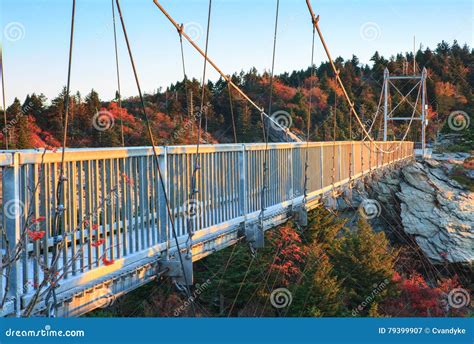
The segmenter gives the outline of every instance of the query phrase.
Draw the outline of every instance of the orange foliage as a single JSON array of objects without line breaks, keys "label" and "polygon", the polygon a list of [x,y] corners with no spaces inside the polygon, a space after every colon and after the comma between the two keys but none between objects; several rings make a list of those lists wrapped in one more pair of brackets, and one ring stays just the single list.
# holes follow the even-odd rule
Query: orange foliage
[{"label": "orange foliage", "polygon": [[438,96],[442,96],[453,97],[456,93],[456,89],[454,85],[448,82],[436,82],[435,85],[435,89],[436,93]]},{"label": "orange foliage", "polygon": [[329,79],[328,80],[328,87],[334,92],[335,92],[338,97],[341,96],[341,98],[344,94],[336,79],[335,78],[331,78]]},{"label": "orange foliage", "polygon": [[54,138],[52,134],[46,131],[44,131],[36,125],[36,121],[32,116],[28,116],[28,131],[30,135],[31,143],[34,148],[43,148],[60,147],[61,143],[55,138]]},{"label": "orange foliage", "polygon": [[273,83],[274,93],[275,97],[280,99],[285,102],[289,102],[296,94],[297,90],[294,88],[290,86],[284,85],[280,80],[276,79],[275,79]]},{"label": "orange foliage", "polygon": [[302,244],[301,238],[295,229],[289,226],[285,226],[269,233],[269,239],[272,243],[271,246],[274,247],[277,253],[274,260],[271,265],[270,268],[272,272],[281,277],[280,283],[283,285],[287,285],[297,280],[302,273],[302,267],[305,261],[307,254],[306,248]]}]

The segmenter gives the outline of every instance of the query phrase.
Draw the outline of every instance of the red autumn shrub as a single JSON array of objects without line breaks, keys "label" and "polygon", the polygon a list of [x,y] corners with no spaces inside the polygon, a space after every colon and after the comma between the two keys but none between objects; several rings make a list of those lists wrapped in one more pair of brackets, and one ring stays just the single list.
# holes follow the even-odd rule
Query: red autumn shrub
[{"label": "red autumn shrub", "polygon": [[408,277],[395,273],[393,277],[392,282],[397,284],[398,291],[398,295],[387,298],[381,304],[380,310],[386,315],[397,317],[432,317],[455,316],[461,316],[466,315],[467,307],[456,308],[449,302],[450,294],[455,289],[460,287],[457,277],[439,280],[437,286],[431,287],[421,275],[416,273]]}]

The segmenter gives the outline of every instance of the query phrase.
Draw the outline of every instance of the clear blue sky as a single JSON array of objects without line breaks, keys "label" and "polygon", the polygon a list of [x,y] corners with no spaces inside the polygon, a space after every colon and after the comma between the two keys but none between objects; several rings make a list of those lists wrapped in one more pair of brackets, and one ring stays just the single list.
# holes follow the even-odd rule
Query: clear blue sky
[{"label": "clear blue sky", "polygon": [[[320,25],[334,57],[350,58],[355,53],[362,63],[368,63],[375,50],[387,57],[398,52],[411,50],[414,33],[419,44],[432,47],[443,39],[451,43],[454,39],[473,46],[473,1],[466,0],[313,0],[313,6],[316,13],[321,15]],[[66,81],[71,0],[1,0],[1,22],[7,98],[9,104],[15,96],[23,100],[27,93],[43,93],[50,99],[57,95]],[[210,39],[209,54],[226,73],[247,70],[254,66],[260,71],[270,68],[276,0],[214,0]],[[135,56],[143,91],[150,92],[182,78],[178,36],[176,31],[150,0],[122,0],[121,4]],[[108,100],[114,96],[116,85],[110,0],[77,0],[76,27],[71,89],[78,90],[84,95],[93,88],[99,92],[101,99]],[[310,62],[311,23],[304,0],[281,0],[280,19],[276,64],[276,72],[282,72],[306,68]],[[178,22],[188,24],[200,38],[197,42],[203,47],[208,0],[162,0],[162,4]],[[123,36],[118,26],[123,95],[128,96],[137,94]],[[199,79],[202,68],[202,59],[187,45],[185,50],[188,74]],[[317,42],[316,56],[318,65],[324,58],[321,45]],[[376,33],[373,40],[365,40],[361,32]],[[208,77],[215,79],[218,74],[211,72]],[[19,36],[14,36],[14,29],[18,29]]]}]

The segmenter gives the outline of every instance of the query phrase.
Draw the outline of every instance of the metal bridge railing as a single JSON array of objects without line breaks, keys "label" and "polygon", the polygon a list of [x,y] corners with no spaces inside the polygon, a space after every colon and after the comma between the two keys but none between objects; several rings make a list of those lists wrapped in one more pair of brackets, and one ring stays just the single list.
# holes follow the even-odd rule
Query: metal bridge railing
[{"label": "metal bridge railing", "polygon": [[[26,244],[18,260],[14,261],[6,279],[6,266],[2,267],[2,277],[0,281],[0,299],[7,288],[9,297],[23,301],[16,306],[22,308],[44,279],[44,272],[51,262],[54,239],[64,241],[59,264],[65,274],[57,293],[100,279],[111,272],[164,251],[171,245],[171,232],[159,179],[153,160],[152,148],[147,147],[101,149],[70,149],[66,150],[65,191],[61,202],[65,208],[58,238],[53,238],[53,223],[56,204],[56,189],[59,176],[60,152],[24,150],[0,152],[2,226],[7,236],[1,238],[1,255],[11,252],[20,241]],[[193,221],[197,233],[211,227],[225,229],[226,223],[238,219],[243,221],[252,214],[260,212],[265,144],[227,144],[223,145],[205,145],[200,148],[200,168],[197,179],[197,200],[188,200],[196,150],[195,146],[156,147],[164,176],[172,212],[178,235],[183,241],[187,234],[188,220]],[[399,150],[388,154],[377,153],[370,142],[318,142],[312,143],[277,143],[268,145],[268,187],[265,193],[265,208],[288,202],[301,202],[304,191],[304,171],[306,148],[308,152],[309,175],[308,188],[309,198],[319,194],[336,184],[340,185],[377,168],[413,155],[413,142],[403,142]],[[24,229],[35,219],[42,219],[31,228],[44,232],[44,237],[33,240]],[[378,142],[386,151],[400,142]],[[196,209],[196,214],[189,214],[189,208]],[[115,262],[111,267],[106,264],[111,259]]]}]

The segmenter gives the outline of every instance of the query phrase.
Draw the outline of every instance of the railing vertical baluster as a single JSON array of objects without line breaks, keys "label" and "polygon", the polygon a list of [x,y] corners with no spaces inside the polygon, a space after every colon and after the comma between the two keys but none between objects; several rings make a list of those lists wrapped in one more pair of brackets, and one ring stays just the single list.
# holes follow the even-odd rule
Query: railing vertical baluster
[{"label": "railing vertical baluster", "polygon": [[120,169],[120,176],[119,174],[121,190],[120,196],[121,202],[120,212],[122,220],[122,255],[126,256],[128,252],[128,221],[129,219],[127,209],[128,211],[128,202],[131,201],[127,198],[129,185],[134,181],[129,180],[127,181],[128,176],[126,168],[126,162],[129,158],[123,158],[119,159]]},{"label": "railing vertical baluster", "polygon": [[108,213],[107,198],[109,194],[109,191],[107,187],[108,176],[106,159],[102,159],[101,174],[101,193],[102,215],[102,233],[105,243],[99,247],[102,247],[102,252],[101,250],[98,259],[102,257],[106,252],[106,248],[109,247],[108,242],[108,235],[107,230],[108,220],[107,222]]},{"label": "railing vertical baluster", "polygon": [[[203,171],[206,177],[205,194],[204,201],[205,203],[201,205],[203,208],[203,212],[205,215],[206,223],[207,227],[213,225],[212,213],[211,200],[211,191],[214,184],[210,177],[210,170],[212,153],[205,153],[205,163],[203,163],[205,167]],[[189,185],[188,188],[189,190]]]},{"label": "railing vertical baluster", "polygon": [[[157,176],[157,183],[159,192],[159,196],[160,222],[163,234],[161,237],[163,243],[166,239],[167,247],[169,249],[170,241],[170,237],[169,232],[170,228],[169,219],[166,208],[166,204],[163,192],[163,189],[160,184],[159,176]],[[161,176],[163,180],[164,184],[166,188],[166,192],[169,196],[170,182],[168,174],[168,152],[167,154],[168,148],[165,147],[162,154],[159,155],[159,160],[161,172]]]},{"label": "railing vertical baluster", "polygon": [[[50,181],[50,163],[41,165],[42,172],[39,174],[41,179],[39,187],[41,196],[40,201],[40,206],[39,210],[41,215],[45,217],[44,226],[45,234],[41,242],[42,247],[44,252],[47,252],[48,246],[48,240],[50,236],[51,232],[51,226],[50,195],[50,189],[49,185]],[[46,267],[48,264],[48,255],[43,253],[43,263]],[[42,275],[40,271],[41,277]]]},{"label": "railing vertical baluster", "polygon": [[[62,258],[62,268],[64,269],[63,274],[64,278],[67,278],[69,275],[68,269],[66,269],[67,264],[68,260],[68,248],[69,244],[68,229],[69,214],[68,213],[70,209],[67,202],[69,197],[69,188],[70,178],[69,180],[70,162],[64,163],[65,169],[62,177],[60,173],[61,170],[59,168],[58,179],[65,176],[68,180],[63,181],[62,192],[62,198],[59,204],[67,208],[63,210],[61,218],[61,226],[58,233],[62,236],[63,243]],[[58,263],[60,260],[58,258]]]},{"label": "railing vertical baluster", "polygon": [[219,183],[218,181],[219,188],[218,186],[219,192],[219,211],[220,219],[219,223],[225,221],[225,188],[224,167],[224,162],[225,156],[223,152],[219,152],[218,155],[218,177]]},{"label": "railing vertical baluster", "polygon": [[89,160],[85,162],[85,215],[82,221],[87,220],[88,225],[83,227],[85,231],[87,228],[87,234],[88,238],[87,243],[87,251],[84,247],[83,253],[87,252],[87,265],[89,270],[91,270],[93,261],[92,259],[93,255],[92,245],[91,245],[93,238],[92,226],[94,217],[93,210],[93,195],[92,190],[93,176],[93,170],[92,166],[93,162]]},{"label": "railing vertical baluster", "polygon": [[223,154],[222,152],[223,160],[223,170],[224,186],[223,190],[224,190],[223,204],[225,213],[225,221],[229,220],[231,218],[230,215],[230,192],[229,185],[230,187],[229,178],[230,174],[229,173],[229,168],[231,165],[231,161],[229,156],[229,152],[224,152]]},{"label": "railing vertical baluster", "polygon": [[[289,200],[295,197],[296,193],[295,192],[294,178],[292,177],[294,176],[296,172],[296,168],[298,164],[295,163],[293,155],[295,150],[295,149],[294,145],[289,149],[289,153],[288,166],[286,176],[287,183],[286,181],[287,186],[286,191],[285,200]],[[301,164],[298,169],[298,171],[301,167]],[[289,186],[289,191],[288,189]]]},{"label": "railing vertical baluster", "polygon": [[132,177],[135,182],[133,185],[133,206],[134,218],[133,216],[134,223],[133,227],[134,237],[134,250],[135,252],[140,250],[140,246],[139,233],[140,233],[139,226],[139,192],[138,190],[140,181],[137,174],[137,168],[139,160],[139,157],[132,157],[131,169]]},{"label": "railing vertical baluster", "polygon": [[[28,218],[30,210],[30,194],[27,189],[31,188],[29,175],[31,170],[29,165],[24,166],[20,165],[19,167],[20,175],[20,201],[23,206],[20,210],[21,218],[20,227],[22,231],[28,223]],[[22,277],[23,293],[25,293],[28,291],[30,283],[29,278],[30,274],[28,264],[28,249],[21,250],[22,271],[23,279]],[[22,239],[28,246],[29,240],[26,231]]]},{"label": "railing vertical baluster", "polygon": [[[154,216],[154,220],[155,244],[161,243],[161,237],[162,239],[161,230],[162,232],[160,213],[160,204],[159,206],[160,199],[159,188],[162,186],[159,184],[159,180],[157,168],[154,164],[153,167],[152,184],[154,191],[153,190],[154,198],[153,196]],[[161,160],[161,156],[159,156],[159,163]],[[155,161],[153,158],[153,164]]]},{"label": "railing vertical baluster", "polygon": [[84,225],[83,221],[85,216],[84,210],[84,206],[86,199],[84,193],[84,179],[86,178],[84,170],[84,161],[78,161],[78,197],[78,218],[77,220],[79,225],[77,229],[80,231],[80,250],[82,251],[79,256],[80,268],[80,272],[84,272],[85,256],[85,252],[84,246],[85,244]]},{"label": "railing vertical baluster", "polygon": [[145,213],[144,215],[145,209],[145,198],[146,180],[145,167],[144,161],[145,157],[142,156],[138,158],[138,166],[139,182],[140,180],[139,187],[139,209],[140,231],[140,240],[141,242],[140,249],[145,249],[146,245],[145,244]]},{"label": "railing vertical baluster", "polygon": [[108,175],[108,199],[107,203],[108,207],[108,217],[109,225],[108,223],[109,231],[109,251],[107,255],[111,259],[115,259],[115,252],[116,248],[115,239],[116,231],[119,229],[115,227],[115,212],[117,189],[118,185],[115,181],[115,172],[114,159],[108,159],[108,164],[109,168]]},{"label": "railing vertical baluster", "polygon": [[[134,252],[133,237],[134,226],[133,219],[134,221],[133,212],[133,202],[134,202],[132,189],[136,182],[132,176],[132,158],[124,158],[124,167],[125,175],[123,179],[123,184],[125,188],[126,206],[126,213],[125,217],[126,225],[126,231],[125,236],[128,234],[127,239],[127,249],[126,254],[130,254]],[[127,177],[128,183],[125,182]]]},{"label": "railing vertical baluster", "polygon": [[143,172],[144,172],[145,183],[144,188],[144,199],[143,210],[145,213],[146,240],[146,248],[151,247],[151,239],[150,216],[150,157],[146,156],[143,158],[145,167]]},{"label": "railing vertical baluster", "polygon": [[324,187],[324,158],[323,153],[324,149],[323,144],[320,144],[320,163],[321,169],[320,167],[321,189],[325,188]]},{"label": "railing vertical baluster", "polygon": [[150,187],[150,195],[151,199],[150,200],[149,205],[151,216],[151,225],[150,223],[152,234],[152,245],[156,245],[158,241],[158,232],[159,228],[157,224],[157,213],[156,200],[158,196],[156,193],[155,177],[157,172],[153,157],[150,157],[151,160],[149,165],[153,167],[150,170],[150,175],[149,179]]},{"label": "railing vertical baluster", "polygon": [[[100,216],[104,210],[100,206],[101,202],[100,201],[100,160],[93,160],[93,191],[94,195],[93,204],[94,222],[97,226],[102,225]],[[97,267],[101,264],[99,262],[100,251],[100,247],[96,246],[94,251],[95,255],[94,260]],[[96,242],[102,238],[100,226],[96,230],[92,232],[95,234],[95,238]]]},{"label": "railing vertical baluster", "polygon": [[[71,192],[70,193],[70,201],[69,203],[72,209],[69,211],[70,217],[69,222],[70,226],[69,229],[71,233],[71,253],[72,263],[71,261],[72,275],[76,275],[77,271],[77,259],[73,258],[76,254],[77,250],[77,243],[76,230],[78,229],[77,224],[77,211],[78,207],[77,200],[78,202],[77,185],[78,180],[77,171],[77,162],[71,162],[71,169],[69,183]],[[80,172],[79,174],[79,180],[80,178]]]},{"label": "railing vertical baluster", "polygon": [[336,161],[338,161],[338,176],[337,181],[341,181],[342,179],[342,172],[343,160],[342,147],[342,143],[338,142],[340,143],[336,143],[338,147],[337,151],[338,157]]},{"label": "railing vertical baluster", "polygon": [[[32,196],[32,201],[33,203],[32,208],[33,214],[35,219],[39,217],[40,211],[40,204],[39,197],[40,187],[39,182],[40,184],[39,173],[39,166],[35,164],[31,166],[32,170],[31,178],[32,178],[30,185],[33,185],[31,191],[35,193]],[[39,274],[38,263],[40,259],[40,241],[38,240],[33,243],[33,285],[36,286],[39,280]],[[41,227],[43,224],[41,222]]]},{"label": "railing vertical baluster", "polygon": [[[9,244],[9,249],[11,255],[14,250],[16,245],[21,239],[21,215],[20,211],[22,205],[20,203],[20,182],[19,157],[19,153],[12,153],[12,164],[3,168],[2,179],[2,190],[3,212],[3,224]],[[21,273],[21,261],[16,260],[11,263],[11,268],[8,289],[8,295],[15,297],[15,306],[16,314],[20,315],[20,298],[23,292],[22,278]]]},{"label": "railing vertical baluster", "polygon": [[[44,186],[43,190],[44,190],[43,198],[44,202],[44,212],[46,228],[45,229],[45,235],[43,238],[43,250],[47,251],[49,246],[48,242],[52,234],[52,229],[53,211],[52,211],[54,204],[52,198],[52,187],[51,185],[53,177],[52,176],[53,164],[46,164],[42,166],[45,169],[44,174],[43,182]],[[49,266],[49,256],[45,253],[43,261],[44,266]]]},{"label": "railing vertical baluster", "polygon": [[213,152],[211,156],[211,161],[210,159],[211,164],[210,168],[211,178],[212,182],[213,180],[213,186],[211,194],[211,206],[212,220],[213,224],[217,224],[218,222],[218,214],[217,203],[218,205],[217,196],[217,186],[216,188],[217,183],[216,178],[217,180],[216,173],[217,153]]},{"label": "railing vertical baluster", "polygon": [[231,214],[232,218],[234,218],[238,216],[238,215],[236,211],[236,190],[238,193],[238,187],[236,181],[236,171],[238,168],[238,156],[237,156],[235,151],[232,151],[231,154],[232,167],[230,172],[231,174],[231,199],[232,209]]},{"label": "railing vertical baluster", "polygon": [[122,247],[123,245],[121,235],[123,231],[121,230],[121,226],[123,226],[123,218],[121,218],[122,199],[121,197],[122,193],[121,182],[122,178],[120,176],[121,168],[120,163],[121,159],[113,159],[114,165],[114,174],[116,191],[114,196],[115,204],[115,229],[116,247],[115,251],[116,253],[116,257],[119,258],[122,256]]},{"label": "railing vertical baluster", "polygon": [[238,179],[239,201],[239,216],[244,216],[247,212],[247,187],[248,181],[246,177],[246,158],[245,145],[241,145],[241,149],[239,150],[238,157]]}]

